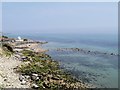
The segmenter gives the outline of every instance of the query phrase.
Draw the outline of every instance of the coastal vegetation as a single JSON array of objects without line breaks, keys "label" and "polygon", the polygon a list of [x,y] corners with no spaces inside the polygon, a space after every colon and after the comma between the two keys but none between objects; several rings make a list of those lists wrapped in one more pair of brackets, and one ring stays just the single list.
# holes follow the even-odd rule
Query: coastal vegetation
[{"label": "coastal vegetation", "polygon": [[3,35],[2,34],[2,38],[9,38],[7,36]]},{"label": "coastal vegetation", "polygon": [[[17,74],[19,74],[19,80],[21,85],[26,85],[27,83],[31,84],[29,85],[31,88],[38,89],[48,89],[52,90],[61,89],[65,90],[65,89],[69,90],[70,89],[78,89],[85,90],[87,86],[80,81],[79,81],[71,76],[72,75],[62,69],[60,69],[60,63],[52,59],[52,57],[45,53],[44,50],[41,49],[37,50],[39,48],[36,44],[38,44],[38,42],[31,42],[33,43],[27,42],[29,43],[24,43],[24,41],[26,42],[27,40],[19,41],[12,42],[12,44],[8,42],[11,42],[7,36],[4,36],[4,38],[8,38],[7,42],[5,42],[1,41],[1,47],[0,49],[2,53],[2,57],[3,55],[9,57],[11,56],[15,58],[14,59],[21,61],[19,62],[15,61],[18,63],[22,62],[20,66],[19,64],[16,68],[15,66],[14,69]],[[21,46],[16,46],[17,44],[14,45],[14,43],[21,43]],[[14,67],[9,67],[12,69]],[[43,42],[44,43],[39,43],[41,44],[45,43]],[[6,80],[5,77],[4,79]],[[33,44],[35,43],[35,45]],[[15,62],[14,60],[13,62]]]},{"label": "coastal vegetation", "polygon": [[7,43],[2,43],[1,46],[1,55],[10,56],[14,53],[13,49],[11,45]]},{"label": "coastal vegetation", "polygon": [[59,88],[60,89],[67,89],[82,88],[82,90],[86,88],[82,86],[82,83],[81,83],[72,77],[70,74],[66,73],[65,72],[65,71],[60,69],[59,67],[59,63],[53,60],[52,60],[50,56],[44,53],[37,53],[27,50],[23,50],[22,53],[27,59],[26,58],[25,62],[29,62],[28,64],[22,65],[19,67],[17,71],[20,73],[21,73],[22,77],[24,77],[29,76],[28,81],[29,79],[32,84],[32,88],[36,88],[43,89],[43,88],[55,90]]}]

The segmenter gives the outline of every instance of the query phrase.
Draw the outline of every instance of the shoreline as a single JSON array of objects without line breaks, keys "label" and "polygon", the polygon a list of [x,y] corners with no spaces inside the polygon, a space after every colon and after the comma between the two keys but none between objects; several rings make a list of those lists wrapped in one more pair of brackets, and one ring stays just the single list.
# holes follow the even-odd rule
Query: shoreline
[{"label": "shoreline", "polygon": [[[14,51],[17,53],[15,55],[16,60],[18,58],[18,60],[17,61],[19,62],[15,64],[17,65],[18,68],[20,66],[20,64],[18,64],[18,63],[21,63],[22,64],[25,58],[22,57],[26,57],[26,56],[21,57],[21,55],[19,55],[20,53],[19,52],[23,51],[21,49],[25,49],[26,48],[26,50],[29,50],[35,53],[38,53],[36,55],[40,53],[44,53],[48,51],[40,47],[40,45],[38,43],[35,43],[33,44],[33,43],[31,44],[30,42],[29,44],[21,44],[21,45],[14,46],[15,48],[14,48]],[[90,87],[88,86],[85,83],[83,84],[83,83],[81,83],[80,82],[78,83],[78,81],[76,83],[78,83],[78,84],[75,85],[76,88],[77,86],[83,88]],[[9,59],[8,60],[5,60],[5,63],[6,63],[6,61],[9,63],[13,62],[11,61],[11,57],[10,57],[10,60]],[[16,68],[16,66],[12,66],[10,68],[8,68],[9,69],[11,70],[10,68],[14,69],[13,68]],[[71,86],[74,87],[74,84],[69,84],[72,85],[70,86],[71,87]],[[11,72],[12,74],[15,74],[14,72]],[[16,62],[15,59],[13,61]],[[0,64],[2,64],[2,62],[0,62]],[[29,86],[25,86],[25,88]],[[23,86],[25,85],[23,85],[22,88],[24,88]],[[21,58],[23,61],[21,61]],[[11,86],[12,87],[13,86],[14,87],[14,85]],[[21,87],[18,85],[18,87]],[[69,87],[69,86],[66,86],[66,87]],[[4,57],[3,59],[5,59]],[[16,74],[17,76],[18,74]],[[22,77],[24,77],[23,75]],[[21,85],[21,83],[19,83]],[[50,59],[52,60],[51,58]],[[83,81],[80,81],[83,82]],[[68,84],[65,84],[68,85]],[[18,80],[18,78],[17,79]],[[69,81],[69,79],[68,80]],[[79,85],[79,84],[81,84]],[[78,85],[76,86],[76,85]],[[8,87],[6,86],[6,87]],[[38,87],[36,86],[36,87]],[[47,58],[48,58],[48,57]],[[2,58],[1,58],[2,59]],[[32,59],[32,58],[31,58]],[[27,59],[26,60],[27,60]],[[2,61],[2,60],[1,60]],[[8,60],[9,60],[9,61]],[[52,62],[53,62],[53,61]],[[30,63],[30,62],[29,62]],[[32,63],[31,63],[32,64]],[[6,68],[7,68],[7,67]],[[72,78],[71,79],[72,79]],[[58,80],[59,81],[59,80]],[[25,82],[26,82],[26,81]],[[17,83],[18,83],[18,82]],[[25,84],[26,85],[26,84]]]}]

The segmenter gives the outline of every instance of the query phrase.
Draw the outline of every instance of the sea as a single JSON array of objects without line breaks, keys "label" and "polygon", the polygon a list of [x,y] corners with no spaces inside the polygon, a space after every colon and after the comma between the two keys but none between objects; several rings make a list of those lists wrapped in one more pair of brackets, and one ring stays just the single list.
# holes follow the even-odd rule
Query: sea
[{"label": "sea", "polygon": [[[60,65],[60,67],[71,74],[77,79],[84,82],[94,86],[98,88],[118,88],[118,46],[118,35],[110,34],[90,34],[68,33],[58,34],[60,33],[39,33],[35,34],[34,33],[30,34],[9,34],[8,36],[17,38],[19,36],[23,38],[27,38],[40,41],[46,41],[49,43],[41,45],[43,46],[41,47],[50,51],[46,52],[46,53],[50,55],[54,60],[59,61]],[[84,51],[78,51],[74,50],[74,48],[78,48],[82,50]],[[73,50],[70,49],[73,48]],[[56,50],[59,49],[61,50]]]}]

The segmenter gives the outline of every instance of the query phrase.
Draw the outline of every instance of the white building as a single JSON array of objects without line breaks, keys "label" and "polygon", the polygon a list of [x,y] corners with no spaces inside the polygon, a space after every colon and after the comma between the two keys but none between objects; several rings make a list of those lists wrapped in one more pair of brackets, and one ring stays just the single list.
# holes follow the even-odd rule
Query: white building
[{"label": "white building", "polygon": [[20,42],[24,41],[23,38],[22,40],[20,36],[19,35],[17,40],[16,38],[16,42]]}]

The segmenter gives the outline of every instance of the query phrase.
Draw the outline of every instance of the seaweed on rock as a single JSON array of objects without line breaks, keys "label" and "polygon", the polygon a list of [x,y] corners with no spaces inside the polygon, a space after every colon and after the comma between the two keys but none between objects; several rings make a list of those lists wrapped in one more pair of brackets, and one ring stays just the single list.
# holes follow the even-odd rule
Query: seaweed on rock
[{"label": "seaweed on rock", "polygon": [[[30,83],[33,85],[30,85],[34,88],[39,88],[40,90],[40,88],[44,89],[42,88],[50,89],[54,90],[59,88],[62,89],[78,88],[86,88],[82,86],[81,87],[81,83],[74,79],[73,79],[71,75],[66,73],[62,70],[59,67],[59,63],[55,61],[52,60],[50,56],[44,53],[38,53],[40,54],[31,51],[25,50],[21,52],[23,53],[23,55],[32,59],[29,64],[25,65],[21,65],[17,71],[23,74],[24,75],[28,75],[32,78],[29,80],[33,83]],[[28,60],[29,62],[29,59]]]}]

